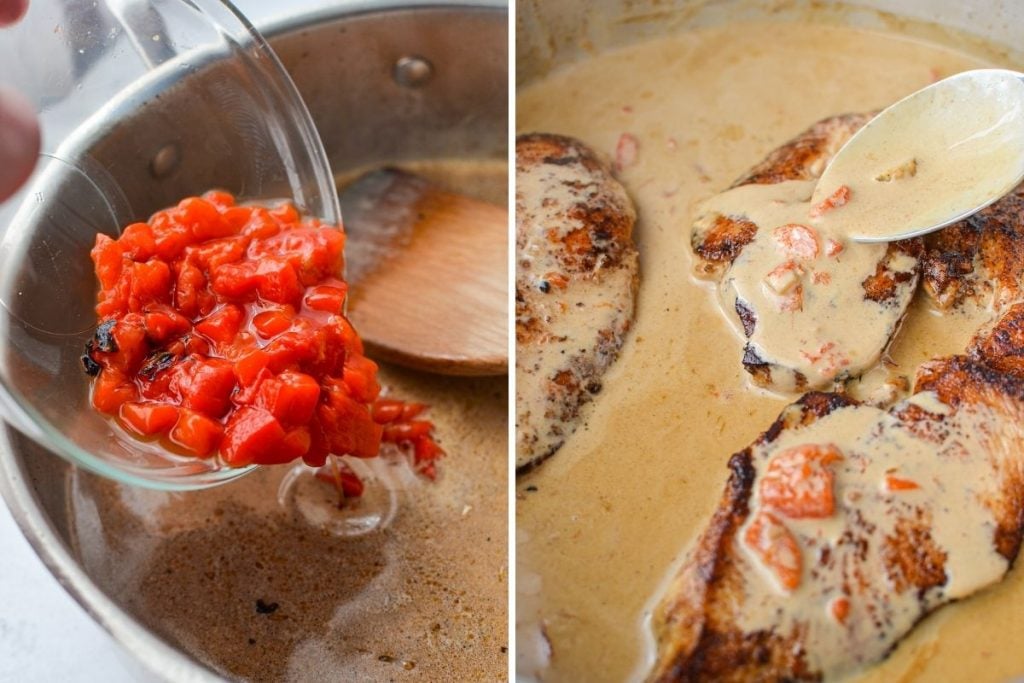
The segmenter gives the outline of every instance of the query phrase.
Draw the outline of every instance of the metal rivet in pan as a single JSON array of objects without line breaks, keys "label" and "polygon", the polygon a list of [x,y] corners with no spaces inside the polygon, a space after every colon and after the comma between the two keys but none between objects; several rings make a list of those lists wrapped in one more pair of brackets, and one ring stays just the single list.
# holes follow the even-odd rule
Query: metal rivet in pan
[{"label": "metal rivet in pan", "polygon": [[150,171],[155,178],[161,178],[165,177],[175,170],[179,162],[179,154],[177,146],[173,144],[168,144],[160,149],[153,157],[150,164]]},{"label": "metal rivet in pan", "polygon": [[434,70],[432,64],[424,58],[416,56],[405,56],[396,61],[393,71],[393,78],[400,85],[411,88],[423,86],[431,79]]}]

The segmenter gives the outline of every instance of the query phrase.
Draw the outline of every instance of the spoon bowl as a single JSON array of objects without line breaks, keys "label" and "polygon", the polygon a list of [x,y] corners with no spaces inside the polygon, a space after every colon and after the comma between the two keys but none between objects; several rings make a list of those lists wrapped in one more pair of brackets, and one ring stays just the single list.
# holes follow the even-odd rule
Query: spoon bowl
[{"label": "spoon bowl", "polygon": [[449,192],[418,176],[391,167],[365,174],[342,192],[341,198],[347,236],[346,249],[349,260],[346,275],[351,287],[347,312],[374,358],[440,374],[469,376],[506,374],[508,369],[508,300],[507,239],[508,213],[505,208]]},{"label": "spoon bowl", "polygon": [[811,206],[827,208],[814,221],[832,226],[857,242],[887,242],[924,235],[968,217],[1010,192],[1024,177],[1024,74],[1004,69],[983,69],[963,72],[933,83],[886,108],[850,138],[828,165],[815,188]]}]

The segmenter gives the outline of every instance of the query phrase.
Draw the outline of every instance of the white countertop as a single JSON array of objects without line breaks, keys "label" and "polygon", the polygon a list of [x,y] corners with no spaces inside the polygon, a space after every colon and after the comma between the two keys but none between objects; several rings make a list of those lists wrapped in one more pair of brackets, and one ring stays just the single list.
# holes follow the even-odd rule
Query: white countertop
[{"label": "white countertop", "polygon": [[[7,507],[0,503],[0,683],[97,683],[147,683],[158,680],[143,670],[104,630],[100,628],[60,585],[37,556],[18,528]],[[270,0],[236,0],[235,4],[258,25],[282,17],[281,3]],[[290,13],[298,12],[297,7],[307,8],[328,4],[322,0],[312,2],[305,0],[300,3],[289,3]]]},{"label": "white countertop", "polygon": [[51,683],[58,680],[67,683],[147,683],[157,680],[146,675],[64,590],[43,564],[19,530],[6,506],[0,504],[0,633],[0,681],[15,683]]}]

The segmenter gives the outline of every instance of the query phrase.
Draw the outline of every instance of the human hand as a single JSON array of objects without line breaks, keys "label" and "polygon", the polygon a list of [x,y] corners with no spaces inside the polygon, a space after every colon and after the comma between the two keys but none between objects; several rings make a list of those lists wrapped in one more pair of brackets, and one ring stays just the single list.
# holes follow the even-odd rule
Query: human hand
[{"label": "human hand", "polygon": [[[36,114],[31,104],[18,93],[0,85],[0,201],[6,200],[24,183],[34,168],[40,147],[40,132]],[[0,0],[0,27],[11,25],[20,19],[27,10],[29,0]]]}]

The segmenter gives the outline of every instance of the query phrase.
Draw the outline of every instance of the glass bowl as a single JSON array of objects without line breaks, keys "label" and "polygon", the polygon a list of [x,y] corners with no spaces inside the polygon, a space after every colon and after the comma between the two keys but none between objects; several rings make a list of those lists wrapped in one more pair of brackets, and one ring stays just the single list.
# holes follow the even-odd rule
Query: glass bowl
[{"label": "glass bowl", "polygon": [[48,449],[89,470],[128,483],[163,489],[193,489],[216,485],[245,474],[252,468],[228,469],[216,460],[180,457],[130,438],[89,404],[90,381],[79,360],[97,322],[94,309],[97,287],[89,254],[97,233],[117,235],[120,229],[182,199],[217,187],[232,192],[243,202],[290,198],[302,212],[340,225],[340,212],[329,165],[311,118],[287,73],[262,37],[232,5],[214,0],[32,0],[28,13],[18,25],[0,31],[0,82],[21,91],[35,106],[41,121],[42,153],[33,175],[19,193],[0,206],[0,416]]}]

